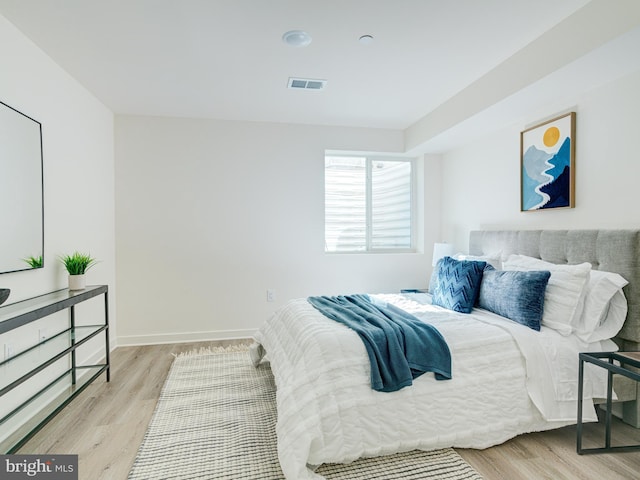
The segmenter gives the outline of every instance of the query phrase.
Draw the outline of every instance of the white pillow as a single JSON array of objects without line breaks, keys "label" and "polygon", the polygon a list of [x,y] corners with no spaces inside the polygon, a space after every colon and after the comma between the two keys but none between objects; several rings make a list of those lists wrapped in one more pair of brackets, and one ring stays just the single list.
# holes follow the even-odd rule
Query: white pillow
[{"label": "white pillow", "polygon": [[618,274],[596,270],[591,270],[589,281],[587,285],[583,312],[576,326],[576,335],[582,340],[588,343],[611,338],[617,334],[622,327],[626,318],[628,307],[622,288],[627,285],[628,281]]},{"label": "white pillow", "polygon": [[502,270],[502,265],[501,252],[479,256],[470,255],[466,254],[459,253],[454,255],[454,259],[458,260],[479,261],[484,261],[492,266],[497,270]]},{"label": "white pillow", "polygon": [[530,257],[515,254],[509,256],[503,265],[503,270],[543,270],[550,271],[551,275],[545,292],[545,296],[542,325],[553,329],[566,336],[570,335],[574,330],[580,318],[584,306],[586,287],[590,276],[591,264],[586,262],[578,265],[558,265]]}]

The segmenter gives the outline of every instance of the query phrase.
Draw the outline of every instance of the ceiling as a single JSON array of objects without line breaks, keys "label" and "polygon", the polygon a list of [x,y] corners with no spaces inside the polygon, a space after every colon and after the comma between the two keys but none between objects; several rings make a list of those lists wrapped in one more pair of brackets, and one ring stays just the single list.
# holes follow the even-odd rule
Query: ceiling
[{"label": "ceiling", "polygon": [[[0,13],[116,114],[132,114],[400,129],[408,129],[441,107],[585,6],[590,0],[269,0],[56,0],[0,0]],[[324,91],[297,91],[286,88],[289,76],[328,80]],[[284,32],[295,29],[306,30],[314,39],[308,47],[297,48],[286,45],[281,38]],[[371,34],[375,40],[369,46],[358,43],[358,37]],[[497,98],[480,111],[503,101]],[[518,93],[506,91],[505,98]]]}]

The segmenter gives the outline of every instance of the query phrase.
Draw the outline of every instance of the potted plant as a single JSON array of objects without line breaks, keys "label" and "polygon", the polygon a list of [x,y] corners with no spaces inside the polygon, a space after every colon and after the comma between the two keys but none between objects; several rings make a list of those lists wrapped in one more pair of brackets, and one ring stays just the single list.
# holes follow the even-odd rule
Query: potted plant
[{"label": "potted plant", "polygon": [[93,258],[88,254],[81,253],[76,251],[73,254],[60,257],[61,261],[65,267],[69,275],[69,290],[81,290],[85,288],[86,283],[85,276],[86,270],[87,270],[96,264],[97,260]]},{"label": "potted plant", "polygon": [[27,263],[31,268],[42,268],[43,266],[43,257],[44,256],[41,255],[37,256],[30,256],[26,258],[22,260]]}]

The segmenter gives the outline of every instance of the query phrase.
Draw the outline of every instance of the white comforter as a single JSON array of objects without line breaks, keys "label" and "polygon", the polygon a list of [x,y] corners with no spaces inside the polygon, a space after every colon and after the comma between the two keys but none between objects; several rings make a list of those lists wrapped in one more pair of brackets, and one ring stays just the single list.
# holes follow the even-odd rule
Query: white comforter
[{"label": "white comforter", "polygon": [[[416,449],[428,450],[447,447],[484,448],[501,443],[519,434],[556,428],[576,422],[578,351],[612,349],[612,343],[585,345],[573,336],[564,337],[549,329],[536,332],[483,310],[476,310],[468,316],[432,306],[427,295],[377,295],[436,326],[448,343],[452,356],[452,380],[437,381],[431,373],[423,374],[411,386],[390,394],[371,390],[368,356],[359,336],[347,327],[325,317],[304,299],[290,301],[260,328],[252,354],[255,363],[259,362],[265,350],[273,372],[277,388],[277,421],[278,453],[283,472],[288,480],[316,479],[323,478],[313,472],[314,467],[324,463],[346,463],[361,457],[377,456]],[[586,368],[584,398],[606,397],[606,377],[596,369]],[[596,421],[596,415],[591,402],[584,402],[584,421]]]}]

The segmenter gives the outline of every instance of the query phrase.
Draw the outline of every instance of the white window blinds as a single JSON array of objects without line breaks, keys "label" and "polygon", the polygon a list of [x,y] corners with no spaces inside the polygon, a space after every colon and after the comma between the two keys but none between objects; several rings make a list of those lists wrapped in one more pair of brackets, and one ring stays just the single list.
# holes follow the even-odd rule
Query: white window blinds
[{"label": "white window blinds", "polygon": [[367,157],[335,156],[325,156],[325,251],[333,252],[411,251],[413,247],[412,238],[412,195],[413,175],[412,162],[408,160],[392,160]]}]

